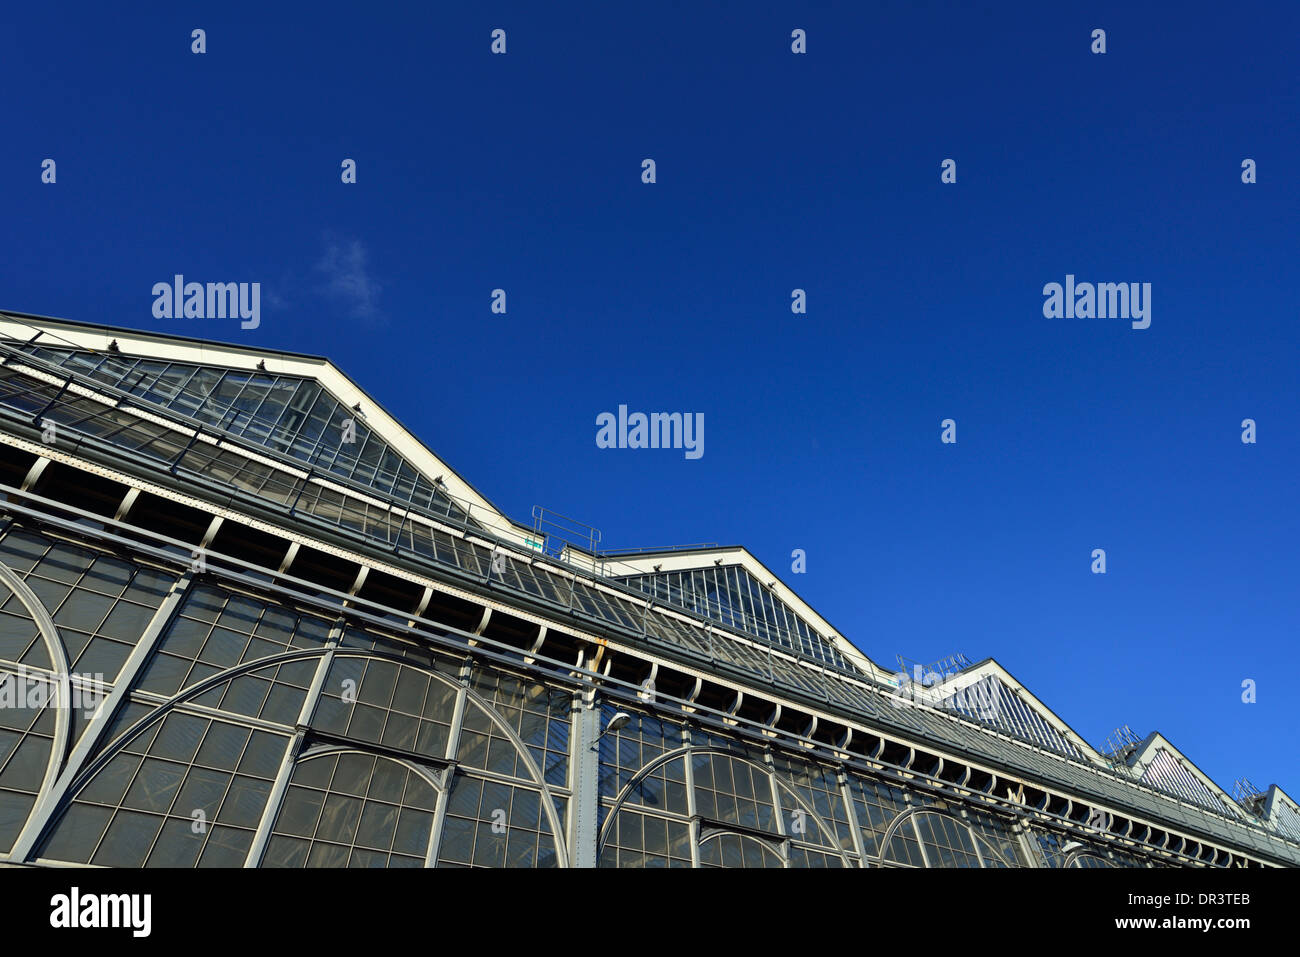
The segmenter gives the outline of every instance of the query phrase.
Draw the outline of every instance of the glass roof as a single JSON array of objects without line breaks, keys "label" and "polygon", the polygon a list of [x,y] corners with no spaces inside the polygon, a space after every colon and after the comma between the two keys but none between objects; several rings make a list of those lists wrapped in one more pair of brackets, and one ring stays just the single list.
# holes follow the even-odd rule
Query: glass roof
[{"label": "glass roof", "polygon": [[680,607],[757,638],[764,642],[852,671],[858,670],[836,650],[833,644],[819,633],[741,566],[729,565],[640,575],[618,576],[617,580],[653,596],[660,601]]},{"label": "glass roof", "polygon": [[1086,760],[1082,752],[1062,734],[1042,715],[995,675],[987,675],[977,681],[941,698],[938,705],[949,710],[986,722],[1011,735],[1079,760]]},{"label": "glass roof", "polygon": [[1275,794],[1272,806],[1271,822],[1276,829],[1285,836],[1294,841],[1300,841],[1300,814],[1294,805],[1281,794]]},{"label": "glass roof", "polygon": [[1150,786],[1174,795],[1192,803],[1220,813],[1236,813],[1236,808],[1230,803],[1223,800],[1214,793],[1173,754],[1163,747],[1156,749],[1154,755],[1143,771],[1141,779]]},{"label": "glass roof", "polygon": [[124,391],[144,401],[265,448],[273,454],[374,490],[379,495],[470,522],[468,516],[428,478],[418,471],[367,425],[362,414],[348,408],[313,379],[105,353],[29,345],[19,347],[37,358],[87,378]]}]

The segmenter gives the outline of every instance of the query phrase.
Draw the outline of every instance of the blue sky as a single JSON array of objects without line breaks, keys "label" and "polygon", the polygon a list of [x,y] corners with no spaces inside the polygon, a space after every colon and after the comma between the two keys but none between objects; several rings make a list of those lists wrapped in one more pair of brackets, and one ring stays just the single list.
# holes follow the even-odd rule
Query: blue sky
[{"label": "blue sky", "polygon": [[[18,4],[0,35],[5,74],[0,308],[328,355],[504,511],[524,521],[537,503],[600,527],[610,548],[707,541],[745,545],[876,661],[994,656],[1094,745],[1120,724],[1162,732],[1227,789],[1239,775],[1299,794],[1292,645],[1298,628],[1297,429],[1297,88],[1295,4],[961,4],[751,4],[318,5],[293,13],[268,4]],[[154,319],[150,288],[180,272],[193,281],[260,281],[262,325],[246,332],[234,320]],[[596,448],[595,417],[622,404],[634,411],[703,412],[706,454]],[[1115,320],[1044,319],[1042,287],[1073,273],[1080,281],[1152,283],[1150,329]],[[808,315],[790,313],[791,289],[807,290]],[[488,52],[495,27],[507,30],[507,55]],[[1242,418],[1258,421],[1258,444],[1241,443]],[[790,53],[793,28],[807,30],[808,54]],[[957,421],[957,444],[940,443],[940,420]],[[492,289],[506,289],[507,315],[490,313]],[[342,159],[357,160],[357,184],[340,183]],[[1092,549],[1107,550],[1107,574],[1090,573]],[[792,549],[807,551],[807,574],[790,573]],[[207,30],[207,53],[190,53],[193,28]],[[40,183],[42,159],[56,159],[57,183]],[[1096,27],[1107,30],[1107,54],[1089,53]],[[957,183],[939,182],[944,158],[957,160]],[[1241,183],[1242,159],[1257,161],[1258,183]],[[640,182],[645,157],[657,161],[657,183]],[[1257,704],[1241,703],[1243,680],[1257,682]]]}]

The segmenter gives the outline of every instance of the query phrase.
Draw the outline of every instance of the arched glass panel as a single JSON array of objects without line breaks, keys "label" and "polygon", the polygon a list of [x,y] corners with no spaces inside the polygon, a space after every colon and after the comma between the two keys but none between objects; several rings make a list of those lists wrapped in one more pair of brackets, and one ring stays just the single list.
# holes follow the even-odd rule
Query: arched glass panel
[{"label": "arched glass panel", "polygon": [[396,748],[432,759],[442,759],[446,757],[458,689],[451,679],[430,673],[426,670],[382,659],[339,654],[333,659],[311,722],[314,729],[361,742]]},{"label": "arched glass panel", "polygon": [[296,763],[261,864],[270,867],[424,867],[436,806],[436,790],[425,777],[405,762],[381,755],[349,750],[306,755]]},{"label": "arched glass panel", "polygon": [[690,824],[685,820],[677,820],[640,812],[624,806],[618,813],[606,833],[599,861],[600,867],[691,867]]},{"label": "arched glass panel", "polygon": [[699,846],[700,868],[780,868],[784,866],[780,855],[766,843],[748,835],[724,832],[718,832],[702,837]]},{"label": "arched glass panel", "polygon": [[914,866],[936,868],[973,868],[990,867],[1003,868],[1012,866],[997,849],[975,831],[970,824],[946,814],[929,811],[922,811],[907,815],[900,823],[889,843],[885,856],[887,861]]},{"label": "arched glass panel", "polygon": [[[557,845],[544,804],[547,798],[536,788],[483,779],[475,775],[458,773],[453,778],[439,850],[438,865],[468,867],[558,867],[559,863]],[[563,801],[559,801],[558,816],[563,821]]]},{"label": "arched glass panel", "polygon": [[129,740],[81,788],[56,823],[38,856],[72,863],[122,867],[243,866],[290,737],[174,709]]},{"label": "arched glass panel", "polygon": [[692,755],[696,812],[707,819],[772,832],[777,830],[769,775],[765,770],[739,758],[717,753],[697,753]]},{"label": "arched glass panel", "polygon": [[[136,686],[143,690],[169,697],[236,666],[295,650],[317,650],[324,647],[330,624],[323,618],[304,614],[216,586],[193,585]],[[303,694],[309,685],[315,668],[315,659],[285,664],[281,676],[266,673],[240,682],[230,690],[231,706],[220,700],[214,706],[291,725],[296,721]],[[272,694],[271,682],[284,685]],[[268,712],[266,716],[259,713],[264,705]]]},{"label": "arched glass panel", "polygon": [[909,815],[901,821],[883,849],[881,856],[882,861],[913,867],[927,867],[926,859],[921,850],[913,824],[913,819]]}]

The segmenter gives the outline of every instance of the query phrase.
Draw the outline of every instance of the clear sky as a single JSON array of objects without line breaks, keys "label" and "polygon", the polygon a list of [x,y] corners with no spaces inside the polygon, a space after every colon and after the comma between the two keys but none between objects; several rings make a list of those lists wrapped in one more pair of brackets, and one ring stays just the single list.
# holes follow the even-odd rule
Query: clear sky
[{"label": "clear sky", "polygon": [[[4,144],[0,154],[0,308],[329,356],[506,513],[524,521],[537,503],[600,527],[609,547],[701,542],[745,545],[877,662],[994,656],[1094,745],[1120,724],[1162,732],[1226,789],[1241,775],[1300,797],[1293,646],[1298,632],[1300,411],[1297,407],[1298,7],[1295,3],[889,3],[725,3],[315,4],[9,4],[0,33]],[[180,273],[190,280],[261,282],[261,326],[243,331],[235,319],[154,319],[152,285]],[[1076,281],[1151,283],[1151,327],[1138,331],[1122,320],[1044,318],[1044,284]],[[703,413],[705,452],[597,448],[596,415],[628,410]],[[490,53],[492,29],[506,30],[506,55]],[[807,290],[807,315],[791,313],[794,288]],[[807,30],[807,54],[791,53],[793,29]],[[957,444],[940,442],[942,419],[955,419]],[[1242,444],[1242,419],[1257,421],[1257,443]],[[1106,30],[1106,54],[1090,53],[1094,28]],[[791,573],[793,549],[807,551],[807,573]],[[1091,573],[1093,549],[1106,549],[1106,574]],[[191,53],[193,29],[206,30],[206,54]],[[357,183],[341,182],[343,159],[356,160]],[[946,158],[956,160],[957,183],[939,181]],[[490,311],[495,288],[506,290],[506,314]],[[56,183],[40,182],[45,158],[56,160]],[[1257,162],[1257,183],[1241,182],[1245,158]],[[642,183],[643,159],[655,160],[657,182]]]}]

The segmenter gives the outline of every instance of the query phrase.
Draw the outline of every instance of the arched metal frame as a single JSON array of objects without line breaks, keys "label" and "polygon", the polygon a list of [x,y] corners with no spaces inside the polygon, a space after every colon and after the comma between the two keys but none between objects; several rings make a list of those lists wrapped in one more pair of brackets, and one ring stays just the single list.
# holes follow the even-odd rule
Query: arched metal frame
[{"label": "arched metal frame", "polygon": [[1085,860],[1095,860],[1102,866],[1106,868],[1113,868],[1117,866],[1092,850],[1084,849],[1073,849],[1066,857],[1061,868],[1081,868],[1085,866],[1079,862]]},{"label": "arched metal frame", "polygon": [[[160,722],[178,706],[238,677],[291,661],[323,658],[328,650],[311,649],[279,654],[237,665],[204,679],[174,695],[140,718],[115,738],[107,742],[94,759],[87,764],[68,786],[65,803],[70,803],[98,772],[129,743],[154,724]],[[226,720],[237,721],[243,716],[232,714]],[[282,732],[291,733],[291,729],[281,726]]]},{"label": "arched metal frame", "polygon": [[[426,767],[412,760],[389,754],[370,751],[358,746],[338,744],[317,744],[308,748],[296,756],[292,763],[294,769],[306,762],[335,754],[356,753],[394,762],[416,774],[433,789],[439,803],[445,801],[446,788],[439,780],[429,773]],[[429,836],[425,849],[425,867],[432,867],[437,863],[434,859],[440,836],[438,829],[439,816],[435,814],[431,823]],[[269,831],[273,829],[283,804],[283,794],[275,804],[273,814],[270,800],[263,817]]]},{"label": "arched metal frame", "polygon": [[[532,775],[544,799],[542,806],[545,810],[551,827],[551,836],[555,842],[558,862],[561,867],[567,866],[568,858],[564,826],[555,807],[555,797],[548,785],[542,770],[538,767],[526,745],[510,725],[498,714],[493,706],[471,688],[462,684],[460,689],[468,701],[479,706],[496,727],[503,733],[516,749]],[[442,677],[433,672],[428,672],[436,677]],[[458,750],[459,741],[453,743]]]},{"label": "arched metal frame", "polygon": [[[568,867],[565,830],[555,806],[555,795],[522,739],[487,700],[462,682],[453,682],[444,675],[412,663],[404,658],[377,650],[340,649],[328,646],[323,649],[311,649],[286,652],[239,664],[195,683],[153,708],[103,747],[70,783],[42,838],[47,837],[79,792],[129,744],[183,704],[237,678],[293,661],[349,658],[385,661],[421,672],[442,683],[478,707],[517,751],[532,780],[518,779],[520,783],[538,790],[556,851],[557,867]],[[433,785],[441,803],[445,801],[448,789],[433,779],[413,761],[402,761],[393,755],[367,747],[367,742],[358,740],[354,743],[313,745],[292,760],[294,766],[309,757],[317,757],[329,750],[352,751],[398,760]],[[279,813],[283,800],[282,791],[277,801],[269,799],[263,810],[261,829],[269,830]],[[58,764],[53,753],[44,788],[57,776]],[[437,846],[441,834],[431,831],[430,846]],[[447,746],[454,751],[460,745],[453,734]],[[447,761],[448,757],[429,758],[431,765]],[[60,709],[60,717],[67,724],[66,709]],[[241,716],[231,714],[228,719],[237,722]],[[284,733],[291,735],[293,729],[284,727]],[[474,768],[462,772],[473,776]],[[66,728],[62,738],[66,750]],[[62,644],[56,650],[62,656]]]},{"label": "arched metal frame", "polygon": [[[773,769],[728,749],[711,746],[696,746],[688,744],[662,754],[639,769],[615,797],[598,836],[597,856],[603,851],[617,816],[636,787],[657,769],[680,758],[687,760],[698,754],[718,754],[760,770],[778,790],[786,795],[817,824],[818,828],[829,840],[829,844],[821,845],[783,833],[780,837],[782,849],[774,849],[784,866],[789,863],[788,843],[794,841],[823,853],[839,857],[844,867],[852,867],[853,863],[840,846],[838,836],[815,809],[777,775]],[[719,826],[698,839],[699,844],[725,833],[732,833],[762,841],[756,836],[740,830],[731,831]],[[775,808],[778,817],[782,817],[783,804]]]},{"label": "arched metal frame", "polygon": [[[965,830],[977,852],[982,868],[989,867],[984,861],[984,854],[990,854],[1005,867],[1012,868],[1022,866],[1018,863],[1010,862],[999,852],[966,821],[960,817],[945,810],[922,805],[902,810],[889,824],[881,836],[879,845],[881,854],[871,860],[875,863],[905,866],[901,861],[889,859],[889,851],[893,841],[904,824],[914,822],[915,818],[925,815],[931,815],[950,819]],[[915,838],[928,868],[929,864],[929,855],[926,850],[926,843],[912,824]]]},{"label": "arched metal frame", "polygon": [[[62,638],[55,623],[43,603],[21,577],[4,563],[0,561],[0,582],[7,586],[29,614],[37,628],[50,660],[53,691],[51,698],[43,704],[42,709],[55,706],[55,730],[44,775],[33,804],[33,811],[49,799],[63,761],[70,747],[71,723],[70,713],[71,701],[65,702],[61,700],[65,689],[70,688],[70,667]],[[15,838],[15,846],[19,846],[27,836],[28,830],[34,826],[35,815],[30,813]]]},{"label": "arched metal frame", "polygon": [[790,857],[783,841],[781,846],[748,833],[726,830],[721,828],[715,828],[700,836],[696,847],[702,847],[709,842],[726,837],[735,837],[743,841],[750,841],[757,845],[764,851],[771,854],[779,861],[782,868],[789,867]]}]

